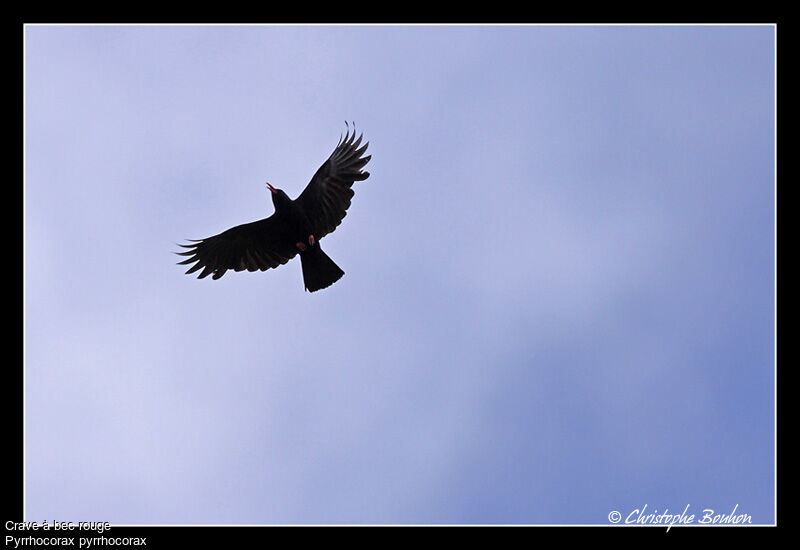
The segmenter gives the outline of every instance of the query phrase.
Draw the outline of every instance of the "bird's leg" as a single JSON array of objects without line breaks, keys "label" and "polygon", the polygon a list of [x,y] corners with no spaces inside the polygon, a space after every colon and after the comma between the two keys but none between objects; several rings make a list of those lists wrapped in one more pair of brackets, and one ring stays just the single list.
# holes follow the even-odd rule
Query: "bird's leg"
[{"label": "bird's leg", "polygon": [[306,250],[306,245],[302,242],[298,242],[297,241],[296,246],[301,252]]},{"label": "bird's leg", "polygon": [[314,245],[316,241],[314,235],[312,234],[310,234],[308,238],[308,241],[311,246],[313,246]]}]

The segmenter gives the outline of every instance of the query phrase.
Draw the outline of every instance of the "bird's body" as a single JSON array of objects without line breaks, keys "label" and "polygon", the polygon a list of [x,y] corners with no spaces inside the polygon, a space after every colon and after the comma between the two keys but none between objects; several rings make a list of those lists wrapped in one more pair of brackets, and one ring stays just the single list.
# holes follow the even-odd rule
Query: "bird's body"
[{"label": "bird's body", "polygon": [[279,224],[283,229],[287,240],[294,243],[305,241],[313,231],[312,225],[308,218],[307,214],[300,203],[292,200],[284,193],[280,190],[275,194],[273,194],[273,201],[275,205],[275,215]]},{"label": "bird's body", "polygon": [[355,129],[351,135],[348,131],[331,155],[316,172],[302,193],[293,201],[283,191],[268,184],[276,212],[268,218],[234,227],[217,235],[182,246],[189,250],[178,254],[190,257],[179,264],[196,263],[185,273],[189,274],[202,269],[198,279],[213,274],[213,280],[222,277],[227,270],[242,271],[266,270],[286,263],[296,255],[300,254],[306,291],[313,292],[331,285],[345,274],[321,249],[319,240],[338,226],[346,214],[354,193],[351,188],[354,182],[364,180],[370,175],[362,169],[372,156],[361,157],[368,145],[358,148],[362,138],[355,139]]}]

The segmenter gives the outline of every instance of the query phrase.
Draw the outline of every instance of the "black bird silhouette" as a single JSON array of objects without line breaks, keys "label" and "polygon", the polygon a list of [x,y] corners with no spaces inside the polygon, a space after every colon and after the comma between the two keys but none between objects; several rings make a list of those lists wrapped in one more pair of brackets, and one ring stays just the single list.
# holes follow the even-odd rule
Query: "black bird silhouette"
[{"label": "black bird silhouette", "polygon": [[274,214],[268,218],[234,227],[214,236],[200,240],[190,240],[193,244],[179,245],[190,250],[175,254],[190,257],[178,265],[196,262],[185,274],[190,274],[202,269],[198,279],[212,274],[213,279],[221,278],[228,270],[263,271],[286,263],[299,253],[301,260],[305,290],[312,292],[328,287],[345,274],[321,249],[319,242],[325,235],[334,231],[345,216],[354,193],[351,187],[355,181],[362,181],[369,177],[369,173],[362,170],[372,156],[362,157],[368,146],[368,142],[359,148],[363,134],[356,139],[355,124],[351,135],[349,126],[330,156],[316,172],[307,186],[295,200],[291,200],[285,192],[268,184],[275,210]]}]

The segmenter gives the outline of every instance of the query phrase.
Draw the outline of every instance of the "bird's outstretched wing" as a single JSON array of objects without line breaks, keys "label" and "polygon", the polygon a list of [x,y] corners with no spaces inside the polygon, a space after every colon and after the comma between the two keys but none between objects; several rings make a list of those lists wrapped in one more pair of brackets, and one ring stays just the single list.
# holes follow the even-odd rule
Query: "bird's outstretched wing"
[{"label": "bird's outstretched wing", "polygon": [[362,181],[369,177],[369,173],[362,170],[372,156],[361,157],[368,147],[368,142],[359,148],[363,135],[356,139],[355,126],[351,135],[348,128],[347,134],[339,142],[331,155],[315,173],[310,182],[296,200],[300,202],[311,223],[315,237],[319,239],[331,232],[341,223],[351,202],[354,192],[351,187],[355,181]]},{"label": "bird's outstretched wing", "polygon": [[241,271],[245,269],[252,271],[274,268],[286,263],[297,254],[297,249],[291,244],[291,239],[284,235],[283,226],[274,214],[268,218],[234,227],[214,236],[185,245],[179,245],[189,250],[177,254],[190,257],[178,264],[188,264],[196,262],[185,274],[190,274],[203,269],[198,278],[203,278],[213,273],[213,280],[223,276],[227,270]]}]

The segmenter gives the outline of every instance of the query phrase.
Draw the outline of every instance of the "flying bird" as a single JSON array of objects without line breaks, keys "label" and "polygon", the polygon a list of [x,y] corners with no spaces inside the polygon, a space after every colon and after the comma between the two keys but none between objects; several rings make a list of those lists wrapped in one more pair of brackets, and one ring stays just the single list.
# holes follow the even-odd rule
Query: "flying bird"
[{"label": "flying bird", "polygon": [[301,261],[305,289],[310,292],[326,288],[340,279],[345,274],[321,248],[320,240],[339,226],[345,216],[354,194],[352,186],[355,181],[363,181],[369,177],[369,172],[362,171],[372,156],[362,156],[367,148],[368,142],[359,148],[363,134],[356,139],[355,125],[351,134],[347,124],[347,132],[340,139],[329,158],[322,164],[300,195],[292,201],[284,191],[267,183],[275,210],[273,215],[261,220],[233,227],[217,235],[201,240],[189,240],[192,244],[178,245],[189,250],[175,253],[189,258],[177,264],[182,265],[194,263],[185,273],[191,274],[202,269],[198,277],[202,279],[211,274],[216,281],[228,271],[263,271],[283,265],[299,254]]}]

